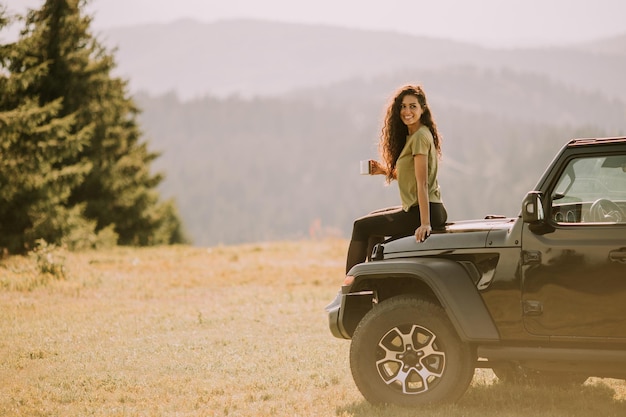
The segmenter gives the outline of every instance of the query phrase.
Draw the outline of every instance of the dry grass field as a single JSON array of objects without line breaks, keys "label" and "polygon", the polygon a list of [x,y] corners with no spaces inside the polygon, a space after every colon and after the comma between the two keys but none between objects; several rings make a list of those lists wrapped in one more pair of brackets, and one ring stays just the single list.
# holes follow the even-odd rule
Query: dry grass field
[{"label": "dry grass field", "polygon": [[69,253],[53,248],[32,257],[10,257],[0,262],[0,416],[337,416],[342,417],[407,416],[626,416],[626,383],[616,380],[589,380],[584,386],[556,389],[521,386],[513,387],[498,383],[490,371],[478,371],[471,387],[458,404],[412,410],[368,405],[353,384],[348,363],[349,342],[331,337],[323,308],[333,297],[341,281],[347,242],[340,240],[281,242],[233,247],[196,248],[181,246],[140,249],[118,248],[95,252]]}]

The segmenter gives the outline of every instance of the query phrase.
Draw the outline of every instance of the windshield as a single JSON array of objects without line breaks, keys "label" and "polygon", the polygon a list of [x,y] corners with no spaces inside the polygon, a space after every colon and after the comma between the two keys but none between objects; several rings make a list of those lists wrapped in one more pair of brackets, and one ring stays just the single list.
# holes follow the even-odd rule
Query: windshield
[{"label": "windshield", "polygon": [[[626,155],[582,157],[571,160],[563,172],[552,194],[553,208],[553,218],[558,222],[569,222],[626,221],[624,214],[626,207]],[[593,204],[597,202],[600,204],[600,208],[593,207],[593,213],[591,213]],[[606,217],[610,210],[617,212],[610,217]]]}]

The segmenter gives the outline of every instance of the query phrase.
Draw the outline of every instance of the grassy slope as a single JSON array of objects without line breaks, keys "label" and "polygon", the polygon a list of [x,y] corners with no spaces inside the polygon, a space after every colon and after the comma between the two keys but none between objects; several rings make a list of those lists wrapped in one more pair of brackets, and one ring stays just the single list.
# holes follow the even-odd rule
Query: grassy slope
[{"label": "grassy slope", "polygon": [[592,380],[584,386],[565,389],[513,388],[495,383],[490,372],[478,372],[473,384],[459,404],[419,410],[400,410],[392,407],[375,408],[366,403],[352,382],[348,362],[349,342],[333,338],[329,333],[323,306],[332,299],[341,281],[346,244],[343,240],[325,240],[208,248],[170,247],[144,249],[117,248],[105,251],[74,254],[54,253],[65,267],[66,279],[42,280],[33,267],[34,259],[14,257],[0,261],[0,416],[60,416],[356,416],[585,416],[589,415],[620,416],[626,414],[626,383],[613,380]]}]

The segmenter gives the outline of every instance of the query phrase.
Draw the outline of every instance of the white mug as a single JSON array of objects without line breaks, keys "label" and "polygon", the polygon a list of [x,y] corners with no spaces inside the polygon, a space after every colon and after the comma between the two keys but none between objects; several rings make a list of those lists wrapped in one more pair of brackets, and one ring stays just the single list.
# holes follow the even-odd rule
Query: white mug
[{"label": "white mug", "polygon": [[360,174],[363,175],[371,175],[372,173],[372,160],[363,160],[361,161],[360,162]]}]

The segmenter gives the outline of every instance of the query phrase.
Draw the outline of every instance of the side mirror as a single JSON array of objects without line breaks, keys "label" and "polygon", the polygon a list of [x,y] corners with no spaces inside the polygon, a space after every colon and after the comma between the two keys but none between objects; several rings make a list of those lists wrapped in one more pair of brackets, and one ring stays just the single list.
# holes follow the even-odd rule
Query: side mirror
[{"label": "side mirror", "polygon": [[534,224],[543,222],[545,218],[543,204],[543,196],[541,192],[536,191],[532,191],[527,194],[523,201],[522,206],[522,218],[525,223]]}]

